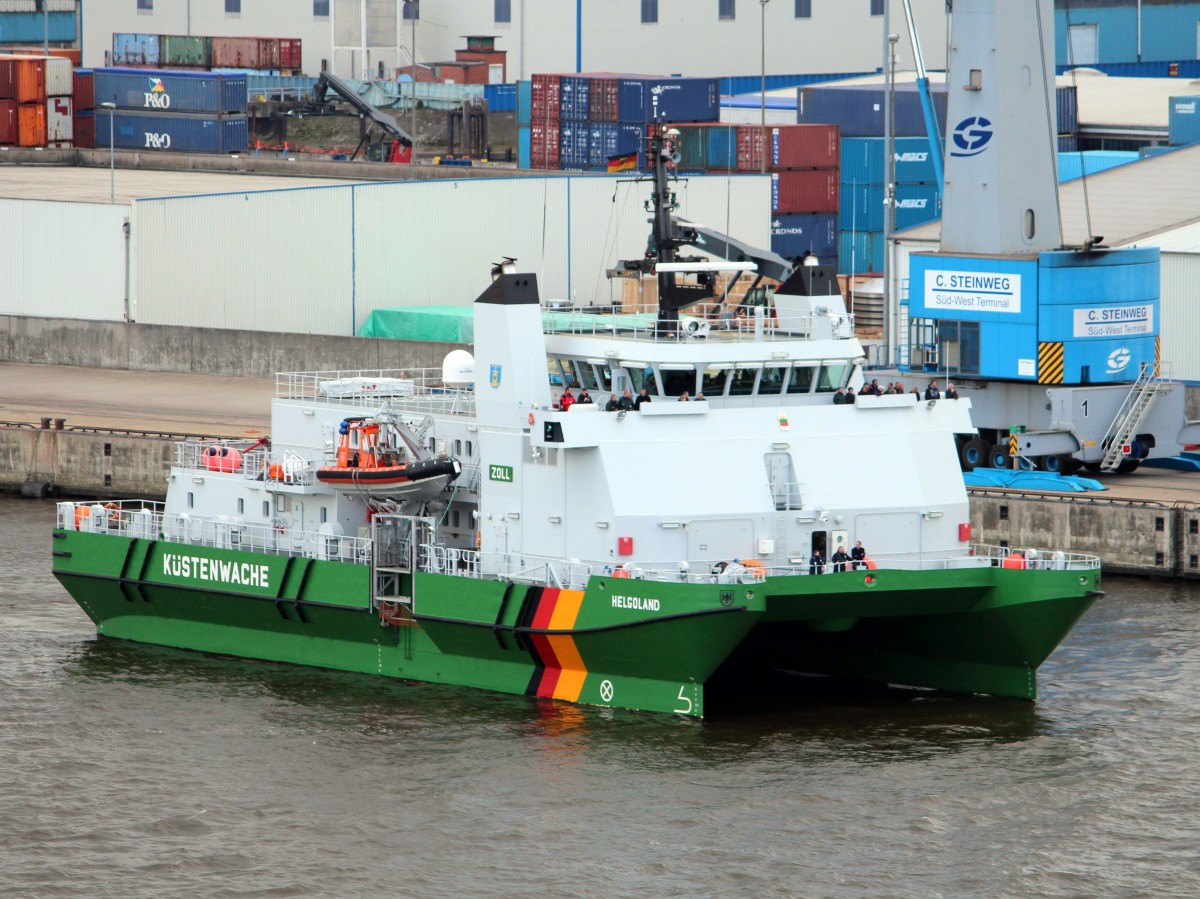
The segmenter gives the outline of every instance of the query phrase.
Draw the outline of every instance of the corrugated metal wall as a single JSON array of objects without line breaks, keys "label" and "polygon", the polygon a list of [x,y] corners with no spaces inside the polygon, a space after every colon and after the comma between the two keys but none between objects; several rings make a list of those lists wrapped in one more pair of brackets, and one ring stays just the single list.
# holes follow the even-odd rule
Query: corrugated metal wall
[{"label": "corrugated metal wall", "polygon": [[[644,252],[649,227],[643,203],[649,197],[650,183],[615,177],[557,177],[530,179],[482,179],[371,184],[137,201],[134,207],[134,240],[137,276],[135,320],[145,323],[345,335],[354,333],[374,309],[420,305],[467,305],[485,288],[491,264],[506,256],[516,257],[520,266],[538,273],[543,297],[603,302],[615,296],[603,272],[621,258],[637,258]],[[679,215],[720,229],[756,246],[770,246],[770,191],[767,177],[693,176],[677,185]]]},{"label": "corrugated metal wall", "polygon": [[4,290],[0,292],[0,312],[5,314],[110,321],[123,321],[125,313],[126,280],[124,224],[130,213],[129,206],[12,199],[0,199],[0,272],[4,272]]},{"label": "corrugated metal wall", "polygon": [[1163,253],[1161,260],[1161,281],[1160,292],[1162,316],[1161,328],[1163,360],[1168,363],[1171,375],[1178,379],[1195,383],[1200,381],[1200,304],[1196,304],[1196,290],[1200,280],[1200,254],[1188,253]]}]

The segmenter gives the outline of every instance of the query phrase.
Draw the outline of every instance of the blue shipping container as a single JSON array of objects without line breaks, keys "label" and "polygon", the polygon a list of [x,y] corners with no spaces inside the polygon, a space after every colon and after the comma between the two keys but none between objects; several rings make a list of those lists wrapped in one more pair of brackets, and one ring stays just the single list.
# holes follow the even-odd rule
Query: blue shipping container
[{"label": "blue shipping container", "polygon": [[602,171],[607,170],[608,160],[613,157],[638,151],[638,132],[636,128],[631,131],[626,127],[617,123],[601,122],[590,123],[571,123],[579,127],[587,127],[589,133],[587,151],[589,167]]},{"label": "blue shipping container", "polygon": [[531,169],[531,132],[530,127],[526,126],[518,127],[518,167],[522,169]]},{"label": "blue shipping container", "polygon": [[618,86],[618,118],[620,122],[642,124],[651,121],[682,123],[687,122],[713,122],[718,120],[720,107],[719,80],[712,78],[622,78]]},{"label": "blue shipping container", "polygon": [[781,214],[774,217],[771,223],[771,251],[794,261],[808,251],[817,256],[820,261],[825,262],[836,256],[838,249],[837,215],[830,213],[818,214]]},{"label": "blue shipping container", "polygon": [[1169,143],[1173,146],[1182,146],[1200,141],[1200,97],[1194,96],[1169,97]]},{"label": "blue shipping container", "polygon": [[44,38],[51,42],[73,44],[77,39],[75,11],[67,12],[29,12],[8,12],[0,13],[0,39],[6,44],[29,44],[42,45]]},{"label": "blue shipping container", "polygon": [[1076,135],[1072,134],[1060,134],[1058,137],[1058,152],[1074,152],[1078,150],[1078,140]]},{"label": "blue shipping container", "polygon": [[841,230],[839,237],[839,247],[838,260],[841,274],[854,274],[870,272],[882,273],[884,265],[885,243],[882,232],[855,231]]},{"label": "blue shipping container", "polygon": [[[879,137],[844,138],[841,143],[840,164],[841,184],[884,184],[887,179],[885,168],[885,138]],[[936,183],[936,175],[929,141],[924,137],[895,138],[894,145],[894,175],[896,183]]]},{"label": "blue shipping container", "polygon": [[488,112],[510,112],[516,110],[516,87],[512,84],[486,84],[484,88],[484,97],[488,104]]},{"label": "blue shipping container", "polygon": [[1062,134],[1070,134],[1078,131],[1078,109],[1076,88],[1072,86],[1056,88],[1057,133]]},{"label": "blue shipping container", "polygon": [[1110,168],[1136,161],[1142,156],[1136,151],[1089,151],[1084,152],[1058,153],[1058,178],[1060,182],[1076,179],[1084,175],[1092,175]]},{"label": "blue shipping container", "polygon": [[590,96],[590,89],[589,78],[580,76],[562,76],[560,80],[560,120],[585,121],[589,118]]},{"label": "blue shipping container", "polygon": [[[883,136],[884,132],[885,91],[881,87],[871,86],[858,88],[816,87],[799,88],[797,104],[797,122],[803,123],[839,125],[842,138]],[[893,120],[893,132],[897,137],[925,136],[926,128],[919,95],[911,85],[899,85],[895,92],[895,114]],[[934,91],[932,98],[940,134],[946,134],[947,93]]]},{"label": "blue shipping container", "polygon": [[[842,184],[839,198],[839,225],[844,230],[871,231],[883,231],[885,211],[883,185],[848,185]],[[938,186],[934,184],[898,184],[896,185],[895,208],[895,229],[899,230],[921,224],[937,218],[941,215]]]},{"label": "blue shipping container", "polygon": [[516,82],[517,94],[516,106],[517,118],[517,125],[522,126],[531,125],[532,102],[531,81],[526,80]]},{"label": "blue shipping container", "polygon": [[738,141],[738,127],[734,125],[713,125],[707,129],[708,146],[707,153],[708,169],[715,171],[737,171]]},{"label": "blue shipping container", "polygon": [[588,164],[588,152],[590,123],[584,122],[562,121],[560,125],[560,145],[559,164],[561,168],[585,168]]},{"label": "blue shipping container", "polygon": [[94,70],[95,100],[97,107],[108,101],[123,109],[144,109],[165,112],[245,113],[247,107],[247,82],[245,76],[217,75],[206,72],[185,72],[173,70],[98,68]]},{"label": "blue shipping container", "polygon": [[158,66],[160,61],[159,34],[113,33],[111,60],[112,66]]},{"label": "blue shipping container", "polygon": [[203,153],[224,153],[245,152],[248,146],[248,127],[246,116],[225,116],[138,112],[117,110],[96,109],[96,147],[101,148],[108,146],[111,127],[115,146],[124,149],[148,149]]}]

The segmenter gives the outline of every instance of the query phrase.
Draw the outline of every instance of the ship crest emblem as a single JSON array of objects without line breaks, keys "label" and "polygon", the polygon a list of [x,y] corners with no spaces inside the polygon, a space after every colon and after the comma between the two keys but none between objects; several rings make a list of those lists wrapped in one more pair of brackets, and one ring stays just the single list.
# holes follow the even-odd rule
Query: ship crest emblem
[{"label": "ship crest emblem", "polygon": [[501,383],[501,365],[497,364],[490,365],[489,378],[490,386],[494,389],[499,388]]}]

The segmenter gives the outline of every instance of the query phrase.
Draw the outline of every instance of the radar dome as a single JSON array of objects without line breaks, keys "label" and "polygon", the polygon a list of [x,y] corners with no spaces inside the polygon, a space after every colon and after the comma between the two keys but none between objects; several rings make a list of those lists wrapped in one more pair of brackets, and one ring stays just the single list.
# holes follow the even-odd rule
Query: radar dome
[{"label": "radar dome", "polygon": [[472,354],[465,350],[454,350],[446,355],[442,364],[442,381],[448,385],[467,385],[474,382],[474,360]]}]

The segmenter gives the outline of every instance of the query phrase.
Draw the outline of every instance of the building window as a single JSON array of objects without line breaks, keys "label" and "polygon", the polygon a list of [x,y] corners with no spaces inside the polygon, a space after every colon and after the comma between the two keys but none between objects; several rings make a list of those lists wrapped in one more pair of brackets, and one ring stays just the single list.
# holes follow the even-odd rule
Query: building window
[{"label": "building window", "polygon": [[641,22],[644,24],[653,24],[658,22],[658,0],[641,0]]},{"label": "building window", "polygon": [[137,0],[136,9],[139,11],[153,12],[153,0]]},{"label": "building window", "polygon": [[226,14],[236,14],[240,15],[241,11],[241,0],[225,0],[224,6]]},{"label": "building window", "polygon": [[314,18],[329,18],[329,0],[313,0],[313,14]]},{"label": "building window", "polygon": [[405,20],[419,20],[419,0],[403,0],[402,17]]},{"label": "building window", "polygon": [[870,0],[870,16],[882,16],[884,13],[884,6],[885,0]]},{"label": "building window", "polygon": [[736,17],[735,0],[718,0],[718,16],[719,20],[734,20]]},{"label": "building window", "polygon": [[807,19],[812,17],[812,4],[811,0],[795,0],[794,9],[794,14],[795,18],[803,18]]},{"label": "building window", "polygon": [[494,5],[494,22],[497,24],[511,24],[511,0],[495,0]]}]

